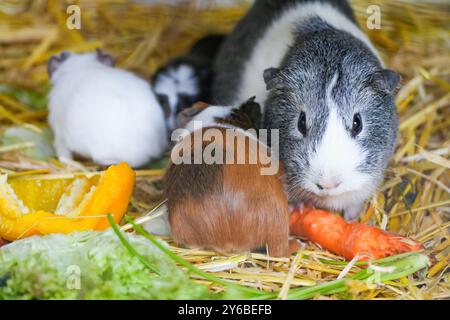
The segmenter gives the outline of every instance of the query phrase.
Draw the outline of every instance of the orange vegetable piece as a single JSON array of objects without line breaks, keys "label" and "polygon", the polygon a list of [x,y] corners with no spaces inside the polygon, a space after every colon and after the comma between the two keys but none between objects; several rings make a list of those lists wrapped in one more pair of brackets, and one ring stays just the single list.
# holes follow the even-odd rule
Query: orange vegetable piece
[{"label": "orange vegetable piece", "polygon": [[292,235],[296,235],[307,239],[318,244],[322,247],[349,260],[353,259],[357,254],[361,255],[359,260],[379,259],[384,257],[402,253],[421,250],[423,247],[419,242],[403,237],[399,235],[387,232],[375,227],[368,226],[357,222],[346,222],[341,216],[321,210],[317,210],[309,208],[305,208],[303,212],[295,211],[291,214],[290,221],[290,231]]},{"label": "orange vegetable piece", "polygon": [[[82,188],[73,194],[74,186],[65,192],[65,201],[62,207],[70,212],[56,214],[41,210],[32,211],[24,205],[7,185],[2,185],[3,194],[0,193],[0,237],[10,241],[34,235],[43,235],[53,233],[70,233],[74,231],[93,230],[104,230],[110,226],[106,217],[108,213],[112,214],[115,221],[119,222],[123,216],[128,206],[132,193],[135,181],[135,174],[128,164],[122,163],[118,165],[110,166],[106,171],[102,173],[97,185],[88,183],[84,187],[88,192]],[[43,199],[46,206],[53,201]]]}]

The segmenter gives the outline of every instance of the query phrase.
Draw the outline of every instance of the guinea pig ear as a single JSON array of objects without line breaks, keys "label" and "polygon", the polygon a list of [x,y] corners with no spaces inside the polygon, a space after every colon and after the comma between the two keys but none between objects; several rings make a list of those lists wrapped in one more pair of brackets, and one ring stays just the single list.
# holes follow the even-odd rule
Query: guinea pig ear
[{"label": "guinea pig ear", "polygon": [[49,77],[51,78],[51,77],[54,73],[70,55],[70,53],[66,51],[65,51],[60,54],[52,56],[48,61],[47,65],[47,69]]},{"label": "guinea pig ear", "polygon": [[247,114],[253,114],[257,113],[261,114],[261,107],[259,103],[255,101],[256,99],[256,97],[255,96],[250,98],[239,107],[240,110]]},{"label": "guinea pig ear", "polygon": [[111,55],[103,52],[98,48],[96,50],[96,55],[97,61],[98,61],[103,64],[112,67],[114,67],[115,64],[113,59]]},{"label": "guinea pig ear", "polygon": [[266,86],[267,91],[268,90],[276,89],[280,89],[284,86],[279,76],[280,70],[281,69],[275,68],[269,68],[265,70],[264,69],[263,76]]},{"label": "guinea pig ear", "polygon": [[261,107],[259,103],[255,101],[257,97],[252,97],[244,103],[239,107],[240,111],[244,112],[248,117],[252,123],[252,127],[256,129],[259,129],[262,121],[262,116]]},{"label": "guinea pig ear", "polygon": [[180,112],[180,116],[181,115],[185,117],[191,118],[195,116],[201,112],[205,109],[209,107],[209,104],[205,102],[201,101],[199,101],[195,103],[189,108],[186,108]]},{"label": "guinea pig ear", "polygon": [[176,125],[178,128],[182,128],[186,126],[194,117],[200,113],[205,109],[209,107],[209,104],[208,104],[204,102],[200,101],[195,103],[190,107],[184,109],[177,114],[176,119]]},{"label": "guinea pig ear", "polygon": [[383,69],[378,71],[371,75],[369,80],[371,85],[376,89],[387,94],[393,94],[398,88],[401,80],[401,76],[396,72],[392,70],[388,69]]},{"label": "guinea pig ear", "polygon": [[163,94],[156,94],[157,99],[164,113],[165,118],[169,118],[171,113],[171,111],[169,99],[167,95]]},{"label": "guinea pig ear", "polygon": [[195,97],[192,96],[188,94],[187,94],[182,93],[178,94],[178,102],[176,108],[176,113],[178,113],[185,109],[189,108],[196,102]]}]

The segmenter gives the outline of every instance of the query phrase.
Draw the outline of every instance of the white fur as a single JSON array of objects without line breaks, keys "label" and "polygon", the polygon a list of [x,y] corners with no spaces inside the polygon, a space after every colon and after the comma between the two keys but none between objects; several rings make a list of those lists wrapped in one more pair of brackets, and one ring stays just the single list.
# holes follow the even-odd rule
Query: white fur
[{"label": "white fur", "polygon": [[228,106],[227,107],[221,106],[209,106],[194,117],[184,128],[191,133],[200,128],[213,127],[217,127],[218,124],[215,120],[216,117],[223,118],[229,116],[233,108],[234,107]]},{"label": "white fur", "polygon": [[89,158],[102,165],[108,165],[124,161],[135,167],[142,166],[152,159],[161,156],[168,144],[163,112],[148,83],[129,72],[106,66],[97,61],[95,53],[86,54],[72,54],[55,72],[52,77],[53,87],[49,96],[49,122],[55,134],[55,145],[57,153],[60,158],[71,159],[73,152]]},{"label": "white fur", "polygon": [[185,127],[175,130],[172,134],[172,141],[180,141],[186,136],[200,129],[209,127],[231,129],[239,131],[254,140],[256,140],[263,146],[268,147],[264,143],[260,141],[253,135],[251,131],[248,131],[229,124],[219,123],[214,118],[227,118],[236,107],[230,106],[208,106],[187,123]]},{"label": "white fur", "polygon": [[[309,158],[310,164],[309,179],[312,185],[311,188],[317,195],[338,195],[345,192],[358,190],[366,183],[372,180],[370,176],[357,172],[356,169],[364,160],[364,152],[352,139],[338,115],[336,109],[331,108],[326,129],[322,140],[315,153]],[[321,190],[315,185],[318,184],[330,187]]]},{"label": "white fur", "polygon": [[209,106],[198,114],[194,116],[192,120],[187,123],[184,128],[179,128],[173,131],[171,135],[171,141],[180,141],[186,136],[194,132],[203,128],[210,127],[217,127],[218,125],[214,118],[219,117],[225,117],[229,116],[233,107],[213,106]]},{"label": "white fur", "polygon": [[267,93],[266,86],[263,79],[263,73],[265,69],[273,67],[279,67],[290,46],[294,40],[293,32],[296,24],[312,16],[318,16],[335,28],[339,30],[347,31],[358,39],[362,41],[378,56],[376,50],[370,42],[365,34],[351,21],[329,4],[316,2],[318,3],[301,3],[295,6],[289,8],[275,20],[254,48],[251,57],[245,67],[241,89],[236,102],[243,101],[251,96],[256,96],[258,101],[264,108],[264,103],[267,97]]},{"label": "white fur", "polygon": [[[327,89],[327,102],[330,108],[330,112],[325,131],[322,139],[315,153],[310,156],[309,162],[311,165],[307,175],[306,187],[308,191],[312,192],[318,196],[326,207],[337,210],[346,209],[346,218],[353,219],[358,212],[363,201],[374,191],[375,185],[371,176],[357,171],[357,167],[364,161],[365,157],[364,152],[350,135],[343,122],[337,112],[337,107],[331,95],[332,90],[337,80],[337,73]],[[325,187],[321,190],[317,185],[317,183]]]},{"label": "white fur", "polygon": [[198,80],[191,66],[182,64],[176,67],[170,67],[166,72],[159,74],[158,79],[154,85],[154,90],[156,93],[165,95],[168,97],[171,114],[168,120],[168,125],[171,130],[175,127],[175,122],[176,108],[178,103],[179,95],[182,94],[193,96],[199,95]]}]

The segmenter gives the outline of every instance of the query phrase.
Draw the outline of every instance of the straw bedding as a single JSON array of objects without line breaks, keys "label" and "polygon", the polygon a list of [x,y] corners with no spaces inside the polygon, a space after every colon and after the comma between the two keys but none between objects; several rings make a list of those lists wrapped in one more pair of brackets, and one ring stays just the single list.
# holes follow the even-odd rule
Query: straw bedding
[{"label": "straw bedding", "polygon": [[[367,1],[355,0],[352,3],[363,28],[380,51],[388,66],[400,72],[403,76],[402,87],[396,98],[400,120],[400,136],[397,150],[391,162],[383,185],[367,206],[367,213],[361,217],[362,222],[409,236],[424,243],[433,263],[428,270],[381,286],[368,287],[365,283],[356,281],[348,282],[348,293],[330,298],[383,299],[450,299],[450,275],[448,271],[450,256],[449,216],[450,212],[450,107],[450,30],[448,26],[450,8],[449,4],[378,0],[382,13],[381,30],[366,30]],[[197,39],[207,34],[229,32],[245,11],[248,5],[242,1],[231,7],[214,6],[198,8],[192,0],[178,6],[158,5],[148,6],[123,0],[71,1],[82,7],[82,30],[70,30],[66,28],[65,1],[48,0],[20,1],[5,0],[0,3],[0,132],[12,127],[24,127],[40,134],[46,127],[45,95],[49,87],[45,63],[50,56],[63,50],[88,51],[99,47],[113,54],[118,66],[131,70],[148,79],[155,70],[169,59],[183,53]],[[216,276],[266,290],[281,290],[280,298],[286,297],[286,288],[312,285],[336,279],[346,265],[326,263],[342,259],[312,244],[304,242],[302,251],[290,258],[270,258],[262,254],[223,256],[213,252],[172,247],[171,249],[202,269],[213,272]],[[63,164],[53,159],[44,161],[31,158],[25,151],[33,146],[27,141],[0,146],[0,172],[9,174],[10,179],[33,179],[49,173],[57,177],[81,171],[96,171],[102,169],[86,161]],[[144,170],[138,170],[137,184],[129,213],[137,217],[147,216],[152,209],[161,202],[161,178],[164,171],[165,159]],[[222,291],[220,286],[212,285],[211,290]],[[358,271],[359,267],[352,267],[350,274]]]}]

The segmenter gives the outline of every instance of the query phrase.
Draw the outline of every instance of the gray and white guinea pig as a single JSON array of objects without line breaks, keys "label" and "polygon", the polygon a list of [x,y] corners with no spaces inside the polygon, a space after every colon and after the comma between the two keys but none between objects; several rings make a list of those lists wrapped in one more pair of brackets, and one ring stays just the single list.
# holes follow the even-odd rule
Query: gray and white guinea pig
[{"label": "gray and white guinea pig", "polygon": [[305,1],[301,0],[281,1],[261,0],[256,2],[222,46],[214,65],[214,80],[212,97],[218,104],[232,104],[246,96],[256,96],[264,109],[264,128],[279,130],[279,144],[271,146],[274,153],[277,149],[286,170],[287,191],[291,204],[296,205],[302,202],[308,202],[320,208],[343,211],[346,219],[355,219],[361,211],[364,201],[374,193],[383,178],[386,167],[396,145],[398,122],[393,96],[400,81],[400,76],[395,72],[385,68],[375,49],[366,36],[358,27],[349,4],[344,0]]},{"label": "gray and white guinea pig", "polygon": [[178,113],[184,109],[192,106],[195,102],[200,101],[210,102],[210,88],[212,84],[212,64],[217,53],[225,37],[224,35],[208,35],[195,43],[187,54],[176,58],[172,60],[166,65],[157,70],[151,81],[155,92],[164,110],[169,131],[174,130],[177,126],[175,120]]},{"label": "gray and white guinea pig", "polygon": [[127,162],[133,167],[139,167],[144,165],[152,159],[160,157],[168,145],[168,140],[163,111],[155,95],[146,81],[127,71],[114,68],[111,56],[98,50],[91,53],[75,54],[66,52],[51,58],[48,63],[49,76],[53,85],[49,95],[49,123],[54,132],[55,138],[55,146],[59,159],[72,159],[72,155],[76,154],[88,158],[102,165],[109,165],[121,162]]},{"label": "gray and white guinea pig", "polygon": [[[197,145],[194,141],[197,130],[186,135],[173,149],[172,158],[190,150],[192,157],[198,149],[202,152],[211,147],[211,137],[207,138],[206,131],[214,128],[224,139],[213,140],[215,152],[222,149],[224,163],[203,163],[199,164],[171,163],[165,177],[168,215],[173,238],[178,244],[195,248],[215,249],[220,252],[241,252],[268,247],[269,254],[275,256],[288,255],[295,247],[295,242],[289,243],[289,220],[288,203],[281,179],[281,171],[274,175],[261,175],[261,169],[264,165],[259,159],[255,162],[246,161],[239,163],[235,161],[239,152],[243,152],[247,160],[249,154],[256,154],[259,148],[268,148],[257,141],[256,137],[243,129],[253,127],[260,117],[259,105],[250,100],[239,108],[207,106],[203,104],[198,104],[184,111],[196,121],[206,121],[201,131],[201,141]],[[222,117],[210,118],[208,114],[209,108],[221,108]],[[236,137],[241,137],[245,143],[239,145],[234,138],[227,138],[226,130],[232,130]],[[226,163],[226,156],[230,154],[233,161]]]}]

